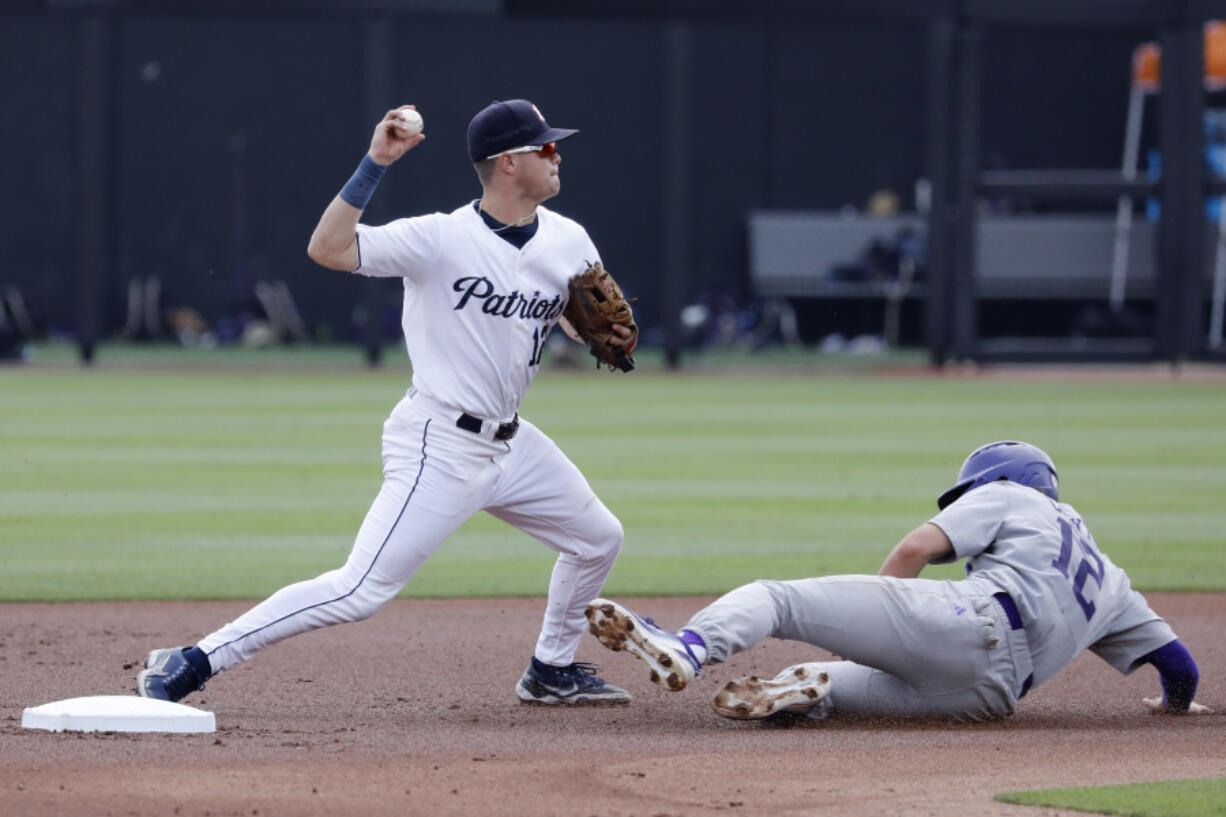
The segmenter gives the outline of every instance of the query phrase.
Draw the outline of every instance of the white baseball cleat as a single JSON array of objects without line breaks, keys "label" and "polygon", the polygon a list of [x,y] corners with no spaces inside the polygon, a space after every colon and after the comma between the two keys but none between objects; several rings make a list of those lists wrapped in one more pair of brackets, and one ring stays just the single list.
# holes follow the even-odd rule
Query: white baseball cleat
[{"label": "white baseball cleat", "polygon": [[660,627],[650,618],[641,617],[616,602],[599,598],[592,601],[586,609],[590,632],[606,647],[615,651],[625,651],[645,662],[649,666],[651,681],[669,691],[680,691],[694,678],[703,675],[701,665],[678,635]]},{"label": "white baseball cleat", "polygon": [[712,703],[713,709],[722,716],[733,719],[761,719],[783,711],[806,713],[829,694],[831,683],[828,674],[818,669],[819,665],[810,663],[788,667],[769,681],[752,676],[732,680],[718,693]]}]

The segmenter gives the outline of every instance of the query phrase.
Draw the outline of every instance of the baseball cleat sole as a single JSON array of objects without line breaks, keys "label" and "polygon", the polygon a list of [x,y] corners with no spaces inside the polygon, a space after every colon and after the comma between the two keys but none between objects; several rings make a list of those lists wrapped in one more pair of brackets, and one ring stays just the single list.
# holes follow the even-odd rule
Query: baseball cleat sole
[{"label": "baseball cleat sole", "polygon": [[783,711],[805,712],[817,704],[829,693],[831,684],[828,674],[819,670],[817,664],[803,664],[789,667],[772,679],[764,680],[752,675],[731,681],[717,694],[712,703],[713,709],[723,717],[734,719],[761,719]]},{"label": "baseball cleat sole", "polygon": [[595,599],[588,607],[585,613],[589,621],[589,632],[606,647],[614,651],[624,651],[633,655],[648,665],[652,682],[668,691],[681,691],[695,675],[695,671],[679,651],[665,642],[664,638],[651,632],[650,627],[630,611],[617,603],[603,599]]}]

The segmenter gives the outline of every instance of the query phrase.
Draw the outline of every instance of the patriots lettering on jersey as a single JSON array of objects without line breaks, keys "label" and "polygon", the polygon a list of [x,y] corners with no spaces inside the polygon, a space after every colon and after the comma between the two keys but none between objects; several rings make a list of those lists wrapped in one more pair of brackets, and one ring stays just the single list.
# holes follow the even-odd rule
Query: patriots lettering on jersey
[{"label": "patriots lettering on jersey", "polygon": [[551,300],[542,298],[540,291],[534,291],[531,298],[524,297],[518,290],[513,290],[509,293],[497,293],[492,282],[484,276],[463,277],[454,282],[453,290],[462,295],[454,310],[464,309],[472,301],[480,302],[481,312],[505,318],[519,317],[524,320],[540,319],[554,322],[563,312],[562,296],[558,293]]}]

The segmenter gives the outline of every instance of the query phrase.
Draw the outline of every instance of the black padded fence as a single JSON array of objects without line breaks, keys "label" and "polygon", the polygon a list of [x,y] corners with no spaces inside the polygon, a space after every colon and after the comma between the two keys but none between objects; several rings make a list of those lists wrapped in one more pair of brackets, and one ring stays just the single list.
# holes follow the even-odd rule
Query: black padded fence
[{"label": "black padded fence", "polygon": [[[1202,197],[1218,189],[1199,164],[1199,31],[1204,20],[1226,13],[1226,3],[1155,0],[1040,0],[1013,3],[942,0],[763,0],[757,3],[611,0],[304,0],[16,0],[0,7],[0,91],[7,104],[0,178],[17,203],[0,224],[0,288],[17,290],[39,330],[75,339],[86,361],[104,339],[156,334],[133,307],[156,295],[166,312],[191,313],[225,340],[238,336],[245,316],[267,312],[288,293],[303,325],[287,337],[362,343],[373,363],[396,330],[397,288],[317,269],[304,249],[318,215],[358,162],[376,118],[391,105],[412,101],[427,115],[427,149],[384,179],[367,218],[376,221],[459,206],[479,193],[462,145],[470,114],[492,99],[523,95],[538,102],[552,121],[583,130],[565,154],[564,189],[556,208],[584,223],[639,307],[647,342],[662,345],[676,363],[686,342],[679,317],[687,304],[742,305],[770,298],[813,298],[757,290],[749,243],[750,213],[854,212],[863,218],[875,193],[895,193],[903,216],[922,218],[927,245],[924,287],[912,292],[932,361],[988,358],[1001,351],[981,342],[977,208],[984,197],[1106,201],[1123,192],[1164,202],[1156,240],[1153,334],[1134,355],[1172,359],[1206,356]],[[1151,138],[1170,156],[1161,181],[1124,182],[1115,171],[1127,101],[1128,61],[1137,43],[1160,40],[1171,71]]]}]

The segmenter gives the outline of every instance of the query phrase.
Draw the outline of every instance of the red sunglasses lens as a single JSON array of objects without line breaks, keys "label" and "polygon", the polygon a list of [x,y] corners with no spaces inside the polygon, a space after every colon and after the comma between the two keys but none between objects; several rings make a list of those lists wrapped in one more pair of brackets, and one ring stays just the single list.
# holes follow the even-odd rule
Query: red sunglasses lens
[{"label": "red sunglasses lens", "polygon": [[549,157],[555,155],[557,151],[556,144],[555,142],[551,142],[544,145],[540,148],[539,152],[542,157]]}]

